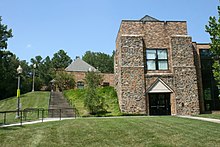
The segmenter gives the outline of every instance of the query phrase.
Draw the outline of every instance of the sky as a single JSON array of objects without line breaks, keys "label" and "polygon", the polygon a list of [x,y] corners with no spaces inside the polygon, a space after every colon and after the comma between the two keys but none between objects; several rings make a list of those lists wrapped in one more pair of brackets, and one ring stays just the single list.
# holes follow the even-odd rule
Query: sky
[{"label": "sky", "polygon": [[8,44],[8,50],[14,53],[21,60],[25,60],[30,63],[30,59],[39,55],[44,58],[47,56],[53,57],[53,54],[62,49],[73,59],[77,56],[82,56],[86,51],[101,52],[111,55],[113,50],[115,50],[115,40],[122,20],[138,20],[147,15],[151,16],[162,21],[187,21],[188,35],[192,36],[192,40],[199,43],[210,43],[209,34],[205,32],[205,26],[208,22],[210,16],[217,16],[217,7],[220,3],[219,0],[0,0],[0,16],[2,16],[2,23],[6,25],[13,30],[13,38],[9,39]]}]

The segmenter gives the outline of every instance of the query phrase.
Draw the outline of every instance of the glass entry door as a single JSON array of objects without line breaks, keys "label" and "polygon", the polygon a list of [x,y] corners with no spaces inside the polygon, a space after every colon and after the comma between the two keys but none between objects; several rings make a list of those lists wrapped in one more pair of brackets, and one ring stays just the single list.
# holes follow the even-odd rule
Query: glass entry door
[{"label": "glass entry door", "polygon": [[171,113],[170,98],[170,94],[168,93],[151,93],[153,94],[149,94],[149,105],[150,115],[170,115]]}]

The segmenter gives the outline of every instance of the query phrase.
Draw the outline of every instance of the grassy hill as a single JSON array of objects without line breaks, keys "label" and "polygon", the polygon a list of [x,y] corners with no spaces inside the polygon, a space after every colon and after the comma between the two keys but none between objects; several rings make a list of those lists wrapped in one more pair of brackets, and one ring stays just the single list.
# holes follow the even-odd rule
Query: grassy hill
[{"label": "grassy hill", "polygon": [[[21,108],[22,110],[26,108],[41,108],[48,109],[49,103],[50,93],[48,92],[41,92],[35,91],[37,92],[32,92],[21,95],[20,100],[21,104]],[[5,99],[0,101],[0,111],[13,111],[17,109],[17,97],[10,97],[12,98]],[[17,119],[15,119],[16,114],[15,112],[13,113],[7,113],[7,119],[6,123],[14,123],[20,121]],[[36,119],[36,112],[33,112],[28,114],[29,117],[27,118]],[[3,123],[3,114],[0,113],[0,124]]]},{"label": "grassy hill", "polygon": [[[43,108],[48,109],[49,100],[50,94],[49,92],[41,92],[35,91],[37,92],[30,92],[23,95],[21,95],[20,99],[22,107],[22,109],[29,108]],[[17,106],[17,97],[10,97],[12,98],[5,99],[0,101],[0,111],[16,110]]]},{"label": "grassy hill", "polygon": [[20,146],[24,147],[39,146],[49,147],[50,146],[57,147],[98,146],[124,146],[128,147],[139,146],[182,146],[193,147],[198,146],[209,147],[220,146],[220,129],[219,124],[212,123],[169,116],[159,117],[152,117],[146,116],[144,117],[132,117],[110,118],[81,118],[73,120],[69,120],[43,123],[18,127],[0,128],[0,141],[2,147],[9,146]]},{"label": "grassy hill", "polygon": [[[117,94],[116,93],[113,87],[100,87],[102,88],[98,88],[98,94],[105,98],[105,103],[107,104],[106,111],[107,109],[107,113],[99,114],[99,116],[115,116],[122,115],[119,109],[118,102]],[[84,106],[84,97],[85,89],[73,89],[75,90],[70,90],[64,91],[64,95],[77,110],[80,116],[90,116],[88,111],[87,110]]]}]

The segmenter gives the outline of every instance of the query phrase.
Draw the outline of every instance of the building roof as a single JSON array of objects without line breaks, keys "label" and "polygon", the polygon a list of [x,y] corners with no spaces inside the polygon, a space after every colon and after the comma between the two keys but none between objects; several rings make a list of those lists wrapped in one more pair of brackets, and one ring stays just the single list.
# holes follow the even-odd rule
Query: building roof
[{"label": "building roof", "polygon": [[95,71],[96,71],[96,68],[95,68],[87,63],[81,59],[80,58],[76,58],[65,70],[71,72],[77,71],[77,72],[81,71],[79,72]]},{"label": "building roof", "polygon": [[160,21],[148,15],[146,15],[141,19],[139,20],[142,21],[147,22],[154,21]]}]

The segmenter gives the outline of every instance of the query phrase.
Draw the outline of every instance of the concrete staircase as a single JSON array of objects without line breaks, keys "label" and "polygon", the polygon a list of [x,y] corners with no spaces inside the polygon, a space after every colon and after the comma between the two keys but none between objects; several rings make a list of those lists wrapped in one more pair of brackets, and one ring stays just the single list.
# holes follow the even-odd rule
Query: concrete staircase
[{"label": "concrete staircase", "polygon": [[62,93],[63,92],[51,92],[51,97],[49,107],[48,117],[60,117],[60,113],[62,118],[65,117],[74,117],[75,115],[74,109],[72,108],[64,97]]}]

